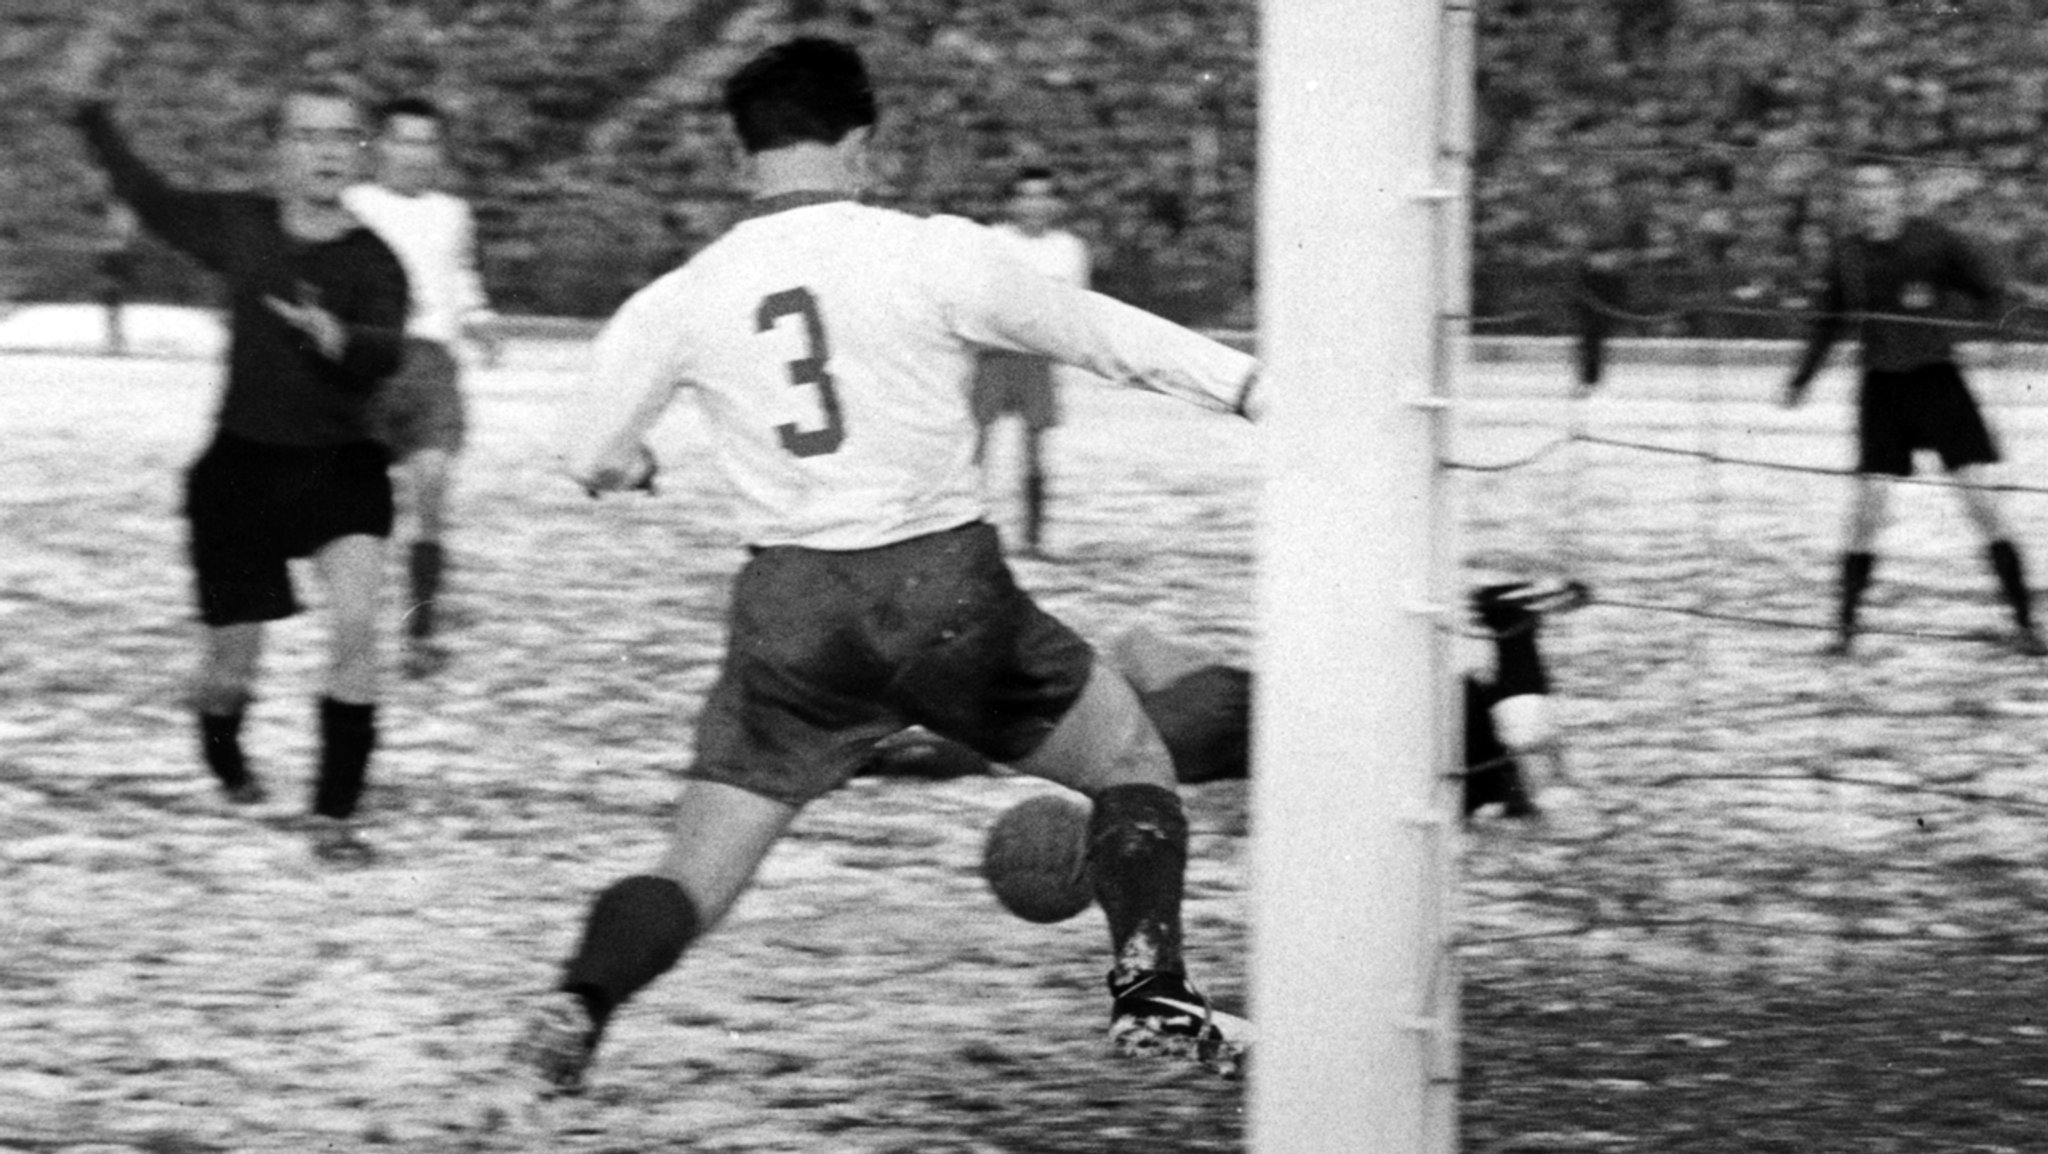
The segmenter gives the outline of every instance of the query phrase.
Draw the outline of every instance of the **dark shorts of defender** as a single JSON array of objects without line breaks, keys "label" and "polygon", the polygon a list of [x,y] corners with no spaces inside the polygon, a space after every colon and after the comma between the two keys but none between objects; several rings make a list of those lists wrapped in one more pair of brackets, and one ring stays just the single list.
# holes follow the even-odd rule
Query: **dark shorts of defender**
[{"label": "dark shorts of defender", "polygon": [[1919,449],[1935,450],[1947,470],[2000,461],[2000,452],[1977,403],[1955,364],[1942,363],[1899,372],[1868,371],[1864,374],[1859,401],[1859,472],[1907,476],[1914,472],[1914,452]]},{"label": "dark shorts of defender", "polygon": [[328,543],[349,536],[388,537],[393,523],[393,500],[387,449],[373,442],[314,447],[267,445],[221,433],[188,471],[185,505],[201,620],[212,627],[289,618],[302,608],[294,593],[288,561],[313,555]]},{"label": "dark shorts of defender", "polygon": [[792,805],[804,804],[844,784],[868,759],[874,742],[915,723],[968,746],[995,762],[1013,762],[1037,748],[1078,698],[1095,663],[1090,644],[1038,607],[1011,579],[995,529],[979,522],[868,551],[825,551],[789,546],[760,549],[742,569],[734,585],[727,656],[698,722],[696,759],[686,776],[723,783]]},{"label": "dark shorts of defender", "polygon": [[987,426],[1006,413],[1016,413],[1030,430],[1043,430],[1058,425],[1061,416],[1052,362],[1042,357],[1000,350],[983,352],[978,358],[972,394],[972,409],[977,425]]},{"label": "dark shorts of defender", "polygon": [[389,448],[393,460],[402,460],[424,449],[439,449],[452,454],[460,452],[466,442],[466,408],[460,388],[460,364],[450,350],[441,343],[409,336],[405,341],[401,369],[381,384],[370,407],[371,434]]}]

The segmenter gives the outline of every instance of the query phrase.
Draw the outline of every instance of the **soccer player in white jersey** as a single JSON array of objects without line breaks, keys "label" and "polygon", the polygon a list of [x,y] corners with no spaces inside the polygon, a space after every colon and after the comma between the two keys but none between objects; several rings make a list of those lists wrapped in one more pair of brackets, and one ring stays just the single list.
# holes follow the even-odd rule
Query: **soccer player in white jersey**
[{"label": "soccer player in white jersey", "polygon": [[407,554],[411,597],[406,614],[407,672],[417,677],[435,671],[446,659],[434,639],[439,622],[438,602],[446,567],[444,535],[452,468],[464,445],[467,424],[456,347],[492,317],[476,264],[474,219],[468,202],[439,188],[445,169],[445,116],[435,103],[407,96],[376,108],[376,180],[348,188],[344,203],[399,255],[413,292],[403,369],[381,389],[373,415],[378,436],[389,448],[409,495],[416,534]]},{"label": "soccer player in white jersey", "polygon": [[[1023,425],[1024,539],[1027,555],[1041,554],[1046,514],[1047,480],[1043,454],[1043,435],[1060,422],[1055,366],[1046,356],[992,348],[981,355],[974,381],[973,409],[978,431],[975,458],[982,461],[991,426],[1006,413],[1015,413]],[[1053,170],[1039,165],[1021,169],[1011,184],[1006,219],[996,229],[1024,263],[1062,282],[1086,289],[1090,282],[1090,257],[1084,240],[1057,225],[1066,208]]]},{"label": "soccer player in white jersey", "polygon": [[1221,1066],[1235,1056],[1184,969],[1179,938],[1188,829],[1167,753],[1125,679],[1014,584],[981,500],[966,384],[982,347],[1033,351],[1122,382],[1244,416],[1257,366],[1249,357],[1141,311],[1032,273],[988,228],[953,217],[920,218],[859,203],[877,107],[860,57],[846,44],[812,36],[767,49],[728,80],[723,99],[753,168],[753,212],[724,236],[626,302],[598,336],[587,381],[564,415],[565,470],[592,494],[646,486],[656,466],[642,438],[676,396],[688,391],[705,415],[713,460],[735,490],[750,557],[735,580],[724,664],[702,710],[667,853],[650,871],[617,881],[596,898],[557,989],[526,1025],[512,1056],[554,1093],[576,1091],[607,1021],[725,915],[798,810],[847,781],[879,740],[914,723],[1093,799],[1088,866],[1113,939],[1111,1041],[1120,1053],[1178,1052]]}]

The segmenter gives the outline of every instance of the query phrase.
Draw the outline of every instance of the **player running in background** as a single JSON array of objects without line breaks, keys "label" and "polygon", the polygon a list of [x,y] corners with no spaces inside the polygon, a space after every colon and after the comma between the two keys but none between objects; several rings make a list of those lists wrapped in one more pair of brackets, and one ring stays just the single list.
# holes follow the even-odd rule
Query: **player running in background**
[{"label": "player running in background", "polygon": [[287,562],[311,556],[325,587],[332,634],[325,690],[319,702],[319,767],[313,802],[315,851],[328,859],[356,863],[372,855],[352,824],[376,738],[379,608],[392,505],[387,452],[368,434],[367,409],[377,387],[399,364],[408,288],[398,259],[340,201],[354,175],[364,127],[357,104],[339,88],[307,84],[285,92],[270,119],[272,187],[268,194],[191,191],[170,185],[130,150],[109,111],[104,80],[115,52],[117,8],[106,8],[73,43],[54,89],[76,103],[77,122],[118,197],[133,207],[142,225],[221,276],[227,291],[231,340],[215,434],[187,475],[185,506],[205,648],[193,695],[206,763],[234,802],[255,802],[265,795],[243,752],[239,733],[251,698],[266,623],[299,612]]},{"label": "player running in background", "polygon": [[844,784],[881,739],[913,723],[1093,798],[1090,874],[1111,931],[1111,1040],[1120,1053],[1174,1052],[1228,1061],[1229,1049],[1184,970],[1180,918],[1188,829],[1167,753],[1126,680],[1014,584],[982,501],[966,385],[981,347],[1030,352],[1225,412],[1243,413],[1256,369],[1251,358],[1133,308],[1032,272],[989,229],[952,217],[922,218],[860,204],[877,106],[860,56],[838,40],[800,38],[766,50],[727,81],[723,100],[754,168],[752,213],[719,240],[630,299],[602,330],[587,382],[564,419],[566,470],[592,493],[645,486],[655,467],[642,438],[680,391],[694,394],[708,423],[712,457],[735,490],[750,557],[735,580],[723,668],[703,707],[667,853],[651,871],[617,881],[596,898],[556,994],[535,1016],[513,1053],[557,1090],[576,1090],[608,1020],[726,914],[799,809]]},{"label": "player running in background", "polygon": [[[975,461],[983,461],[991,426],[1006,413],[1014,413],[1023,425],[1023,486],[1025,505],[1025,553],[1040,555],[1046,518],[1047,480],[1043,450],[1044,434],[1059,423],[1060,412],[1054,362],[1044,356],[1005,349],[984,350],[978,363],[973,386],[973,411],[977,429]],[[1090,260],[1085,241],[1056,225],[1065,208],[1053,170],[1040,166],[1022,168],[1011,184],[1005,220],[994,228],[1023,263],[1060,282],[1086,289],[1090,282]]]},{"label": "player running in background", "polygon": [[473,215],[467,202],[438,188],[445,174],[445,116],[433,102],[410,96],[385,103],[375,111],[377,168],[374,182],[358,184],[344,192],[344,203],[383,238],[404,265],[412,293],[404,366],[380,391],[373,409],[374,432],[391,449],[413,517],[415,537],[407,552],[410,599],[406,613],[407,673],[422,677],[443,665],[446,653],[433,641],[441,621],[437,606],[446,568],[444,533],[451,472],[464,444],[466,423],[457,345],[492,316],[476,265]]},{"label": "player running in background", "polygon": [[2033,621],[2030,587],[1989,474],[2000,455],[1996,441],[1960,371],[1947,316],[1960,299],[1985,310],[2003,301],[2006,291],[1992,265],[1961,236],[1938,222],[1908,212],[1906,185],[1896,168],[1882,161],[1856,165],[1848,191],[1855,228],[1839,243],[1827,267],[1824,296],[1802,360],[1786,386],[1786,405],[1796,406],[1842,332],[1853,324],[1861,340],[1862,377],[1858,398],[1858,456],[1846,544],[1841,561],[1836,638],[1826,650],[1833,655],[1849,655],[1857,631],[1859,606],[1874,571],[1877,538],[1886,520],[1892,488],[1887,478],[1910,476],[1916,449],[1934,449],[1955,481],[1964,507],[1986,542],[1988,560],[2017,626],[2016,647],[2029,656],[2048,655]]}]

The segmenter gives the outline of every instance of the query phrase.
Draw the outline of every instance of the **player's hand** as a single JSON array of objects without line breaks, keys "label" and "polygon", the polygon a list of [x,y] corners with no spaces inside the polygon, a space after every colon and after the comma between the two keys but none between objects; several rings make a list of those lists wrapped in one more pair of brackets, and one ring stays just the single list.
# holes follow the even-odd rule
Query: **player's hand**
[{"label": "player's hand", "polygon": [[120,30],[123,4],[94,5],[83,28],[69,40],[49,80],[49,88],[56,96],[74,103],[85,103],[106,98],[108,94],[108,74],[119,49],[118,36]]},{"label": "player's hand", "polygon": [[1240,387],[1239,399],[1234,412],[1252,423],[1262,423],[1265,415],[1265,397],[1262,391],[1263,377],[1263,366],[1254,366]]},{"label": "player's hand", "polygon": [[346,326],[336,316],[319,305],[317,290],[301,285],[301,293],[308,298],[304,303],[291,301],[274,295],[265,295],[264,302],[271,310],[307,337],[323,357],[333,361],[340,361],[346,349],[348,337]]}]

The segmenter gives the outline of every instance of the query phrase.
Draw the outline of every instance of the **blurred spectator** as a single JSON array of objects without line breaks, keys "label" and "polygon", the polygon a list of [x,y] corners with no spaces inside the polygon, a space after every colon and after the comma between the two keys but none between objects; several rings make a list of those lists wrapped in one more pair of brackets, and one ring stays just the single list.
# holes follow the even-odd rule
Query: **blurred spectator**
[{"label": "blurred spectator", "polygon": [[[193,124],[246,122],[261,103],[262,78],[296,67],[307,53],[353,53],[381,87],[445,90],[477,129],[454,160],[474,190],[493,296],[531,311],[601,313],[647,271],[633,246],[651,243],[665,268],[703,237],[644,227],[635,205],[623,225],[578,223],[593,188],[706,208],[734,201],[733,164],[702,80],[725,54],[751,51],[791,21],[826,24],[854,37],[898,90],[919,93],[885,129],[887,149],[907,160],[888,193],[902,207],[992,217],[1000,199],[977,175],[1032,146],[1035,161],[1079,176],[1065,192],[1101,264],[1099,283],[1112,294],[1163,292],[1149,303],[1199,323],[1243,312],[1253,253],[1257,108],[1256,5],[1249,0],[1130,0],[1112,7],[1071,0],[809,0],[782,8],[730,0],[679,7],[621,0],[372,6],[353,25],[332,7],[225,0],[157,20],[134,79],[153,99],[135,129],[179,176],[259,173],[236,132],[194,133]],[[1634,263],[1659,300],[1727,297],[1763,303],[1796,280],[1799,263],[1783,206],[1858,151],[1894,154],[1984,176],[1950,205],[1959,220],[2004,219],[2015,269],[2047,281],[2048,195],[2011,196],[2000,180],[2040,190],[2048,169],[2041,141],[2048,104],[2048,25],[2015,0],[1955,5],[1623,0],[1501,0],[1478,6],[1474,275],[1481,309],[1536,315],[1554,332],[1571,328],[1554,288],[1578,259],[1577,199],[1554,194],[1569,175],[1625,178],[1666,209]],[[0,133],[0,166],[21,181],[0,200],[0,222],[29,237],[88,236],[98,229],[49,111],[29,105],[20,132]],[[91,294],[84,264],[35,276],[39,292]],[[1179,224],[1161,223],[1160,197],[1179,199]],[[250,38],[245,29],[257,9],[274,36]],[[18,17],[0,12],[0,36],[16,31]]]}]

